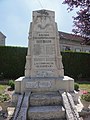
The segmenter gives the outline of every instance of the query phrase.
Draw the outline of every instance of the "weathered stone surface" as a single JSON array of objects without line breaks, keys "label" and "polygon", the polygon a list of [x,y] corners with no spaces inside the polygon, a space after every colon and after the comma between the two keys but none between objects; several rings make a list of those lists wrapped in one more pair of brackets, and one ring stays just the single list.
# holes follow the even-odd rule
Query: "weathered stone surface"
[{"label": "weathered stone surface", "polygon": [[54,11],[44,10],[40,10],[38,11],[33,11],[33,20],[30,25],[29,38],[28,51],[26,59],[25,73],[25,77],[63,77],[64,75],[63,67],[62,62],[62,57],[60,53],[59,42],[59,37],[58,33],[57,24],[55,22],[55,15]]},{"label": "weathered stone surface", "polygon": [[29,105],[29,98],[31,93],[27,93],[26,91],[25,95],[20,95],[18,101],[16,108],[15,114],[13,120],[27,120],[27,112]]},{"label": "weathered stone surface", "polygon": [[23,95],[19,95],[17,104],[16,109],[15,111],[13,120],[17,120],[18,114],[21,107],[21,104],[23,99]]},{"label": "weathered stone surface", "polygon": [[26,88],[46,88],[51,87],[51,82],[49,81],[38,81],[40,82],[36,81],[28,81],[30,82],[26,82]]},{"label": "weathered stone surface", "polygon": [[27,108],[26,107],[24,108],[25,107],[21,108],[21,109],[17,118],[17,119],[14,120],[27,120]]},{"label": "weathered stone surface", "polygon": [[46,106],[47,105],[60,105],[62,103],[61,100],[62,102],[61,97],[58,92],[46,92],[44,93],[32,93],[30,99],[30,106],[38,106],[41,105],[39,106],[44,105]]},{"label": "weathered stone surface", "polygon": [[57,25],[55,21],[55,13],[54,11],[45,10],[41,10],[37,11],[33,11],[33,20],[30,25],[29,35],[28,40],[29,38],[28,46],[28,50],[26,58],[25,73],[25,77],[21,77],[15,81],[15,92],[18,93],[22,93],[26,91],[38,92],[43,91],[56,91],[60,89],[63,89],[67,91],[73,91],[74,89],[74,81],[72,78],[65,76],[64,77],[64,73],[62,61],[62,57],[60,52],[59,43],[59,37],[58,32]]},{"label": "weathered stone surface", "polygon": [[62,92],[62,96],[63,104],[66,110],[66,116],[67,120],[80,120],[80,118],[75,106],[74,102],[71,95],[68,93],[64,92],[63,94]]},{"label": "weathered stone surface", "polygon": [[26,82],[26,86],[27,90],[29,88],[38,88],[38,82],[36,81],[28,81],[30,82]]},{"label": "weathered stone surface", "polygon": [[51,82],[49,81],[41,81],[40,83],[39,81],[39,86],[40,88],[44,88],[51,87]]},{"label": "weathered stone surface", "polygon": [[[30,79],[26,78],[23,80],[22,79],[21,88],[21,92],[23,93],[25,91],[30,91],[34,92],[37,91],[35,92],[40,91],[38,92],[43,91],[58,91],[59,89],[63,89],[67,91],[73,91],[74,89],[74,80],[72,78],[65,76],[63,77],[65,78],[53,78],[55,77],[51,78],[30,78],[32,79],[28,78]],[[33,82],[37,83],[37,88],[33,87],[34,88],[28,88],[30,87],[26,88],[25,84],[27,84],[28,83],[29,85],[29,82]],[[42,87],[41,83],[44,83]]]},{"label": "weathered stone surface", "polygon": [[60,118],[59,119],[63,118],[61,119],[65,118],[65,109],[61,106],[40,106],[42,107],[38,106],[40,107],[30,107],[30,109],[28,111],[28,119],[31,120],[35,120],[35,119],[39,120],[43,120],[44,119],[45,120],[56,119]]},{"label": "weathered stone surface", "polygon": [[62,94],[63,101],[64,107],[65,105],[66,112],[66,116],[67,120],[74,120],[74,116],[73,116],[71,108],[69,102],[65,93]]},{"label": "weathered stone surface", "polygon": [[[14,90],[16,91],[14,92],[18,93],[22,93],[26,91],[38,92],[43,91],[41,92],[46,91],[59,91],[57,90],[62,89],[66,91],[73,91],[74,89],[74,79],[70,78],[71,77],[64,76],[64,78],[62,77],[58,78],[54,77],[50,78],[30,78],[22,77],[22,81],[20,76],[20,80],[18,79],[16,80],[17,84],[16,85],[18,84],[18,80],[20,85],[18,86],[19,88]],[[21,84],[20,82],[21,80]]]},{"label": "weathered stone surface", "polygon": [[21,83],[24,77],[19,77],[19,78],[15,80],[15,93],[22,93],[20,92],[21,90]]},{"label": "weathered stone surface", "polygon": [[[59,43],[59,37],[58,32],[57,25],[55,21],[55,15],[54,11],[42,10],[38,10],[40,11],[34,11],[33,14],[33,20],[30,25],[29,36],[28,50],[26,58],[25,73],[25,77],[21,77],[15,81],[15,92],[19,94],[20,92],[21,94],[25,92],[25,95],[21,104],[20,114],[19,113],[18,119],[27,119],[27,109],[28,111],[28,119],[33,120],[61,120],[65,119],[66,116],[64,107],[63,106],[61,100],[61,96],[56,92],[61,89],[63,89],[65,91],[73,91],[74,89],[74,81],[72,78],[65,76],[64,77],[64,73],[62,61],[62,57],[60,52]],[[32,94],[30,100],[30,102],[26,95],[26,91],[28,94],[31,90]],[[15,96],[12,97],[15,98],[15,102],[17,97]],[[68,109],[69,106],[65,107]],[[67,114],[69,113],[70,115],[70,110]],[[29,106],[29,111],[28,109]]]}]

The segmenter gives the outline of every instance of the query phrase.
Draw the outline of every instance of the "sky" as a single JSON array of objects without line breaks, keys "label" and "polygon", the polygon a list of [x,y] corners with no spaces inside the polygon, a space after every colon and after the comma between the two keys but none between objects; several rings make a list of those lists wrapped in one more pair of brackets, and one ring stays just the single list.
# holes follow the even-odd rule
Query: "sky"
[{"label": "sky", "polygon": [[61,31],[65,32],[70,33],[72,32],[73,22],[72,16],[75,16],[75,14],[77,12],[73,11],[68,13],[67,11],[67,7],[69,6],[62,4],[62,1],[64,0],[0,0],[0,30],[6,37],[6,45],[9,46],[16,46],[27,47],[28,45],[28,35],[30,24],[31,21],[32,23],[32,11],[44,9],[55,11],[55,21],[56,21],[58,26],[58,30]]}]

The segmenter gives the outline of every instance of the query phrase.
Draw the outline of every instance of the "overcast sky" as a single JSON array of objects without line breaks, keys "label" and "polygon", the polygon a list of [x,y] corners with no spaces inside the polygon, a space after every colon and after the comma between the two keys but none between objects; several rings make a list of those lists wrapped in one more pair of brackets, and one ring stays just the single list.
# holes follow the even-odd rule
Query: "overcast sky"
[{"label": "overcast sky", "polygon": [[73,21],[72,16],[76,15],[75,14],[75,11],[68,13],[67,10],[67,5],[63,5],[62,2],[64,0],[0,0],[0,31],[7,37],[6,40],[6,45],[11,46],[28,46],[28,35],[30,22],[32,21],[32,11],[37,10],[45,9],[50,10],[56,11],[55,12],[55,21],[56,21],[58,26],[58,30],[61,31],[71,33],[72,31]]}]

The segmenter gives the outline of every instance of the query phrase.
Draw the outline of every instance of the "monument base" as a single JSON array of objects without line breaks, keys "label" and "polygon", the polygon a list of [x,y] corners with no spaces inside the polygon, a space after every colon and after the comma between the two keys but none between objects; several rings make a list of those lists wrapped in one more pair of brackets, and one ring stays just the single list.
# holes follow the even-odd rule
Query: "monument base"
[{"label": "monument base", "polygon": [[18,97],[19,95],[24,93],[25,92],[42,92],[40,91],[45,92],[51,92],[49,91],[53,92],[58,91],[61,89],[61,90],[70,92],[74,91],[74,79],[71,78],[67,76],[63,76],[65,77],[57,78],[31,78],[21,77],[16,80],[15,81],[15,92],[12,97],[12,101],[13,103],[17,103]]},{"label": "monument base", "polygon": [[15,93],[22,93],[26,91],[36,92],[43,91],[41,92],[48,91],[57,91],[61,89],[62,89],[69,92],[72,91],[74,91],[74,79],[71,78],[67,76],[63,76],[65,77],[57,78],[46,78],[48,77],[44,78],[30,78],[22,77],[18,78],[15,82]]}]

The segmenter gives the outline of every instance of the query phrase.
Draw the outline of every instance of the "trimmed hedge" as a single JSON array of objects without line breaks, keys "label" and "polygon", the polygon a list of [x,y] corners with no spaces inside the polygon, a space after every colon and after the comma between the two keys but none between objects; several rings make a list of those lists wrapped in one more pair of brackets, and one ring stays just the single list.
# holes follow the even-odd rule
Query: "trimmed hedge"
[{"label": "trimmed hedge", "polygon": [[13,79],[15,79],[19,77],[24,75],[25,60],[27,58],[25,58],[27,50],[27,48],[17,47],[8,47],[10,46],[4,47],[5,46],[1,47],[0,45],[0,75],[1,79],[4,78],[10,79],[8,78]]},{"label": "trimmed hedge", "polygon": [[62,52],[63,62],[64,67],[65,75],[67,75],[77,80],[81,79],[82,78],[90,78],[90,53],[84,53],[78,52],[80,53],[76,52]]},{"label": "trimmed hedge", "polygon": [[[0,46],[0,78],[3,79],[3,78],[10,79],[15,79],[19,77],[24,75],[25,64],[26,58],[27,48],[23,47],[14,47],[4,46]],[[71,52],[62,52],[62,58],[64,59],[62,59],[64,67],[65,75],[67,75],[77,80],[77,79],[84,78],[90,78],[90,55],[89,53],[85,53]]]}]

